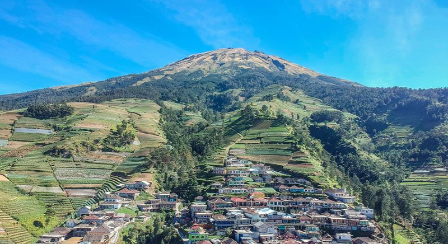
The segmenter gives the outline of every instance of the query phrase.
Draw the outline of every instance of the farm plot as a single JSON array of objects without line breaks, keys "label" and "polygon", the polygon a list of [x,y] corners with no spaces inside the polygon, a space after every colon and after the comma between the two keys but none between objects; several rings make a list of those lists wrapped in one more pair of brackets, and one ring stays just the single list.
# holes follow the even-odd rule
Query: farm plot
[{"label": "farm plot", "polygon": [[439,190],[444,190],[448,189],[448,177],[446,173],[430,173],[430,172],[423,174],[416,174],[414,173],[400,184],[404,185],[412,191],[416,201],[418,202],[420,206],[426,208],[430,206],[431,200],[433,195]]},{"label": "farm plot", "polygon": [[116,171],[121,172],[128,174],[131,174],[137,172],[144,167],[146,163],[147,163],[145,158],[143,157],[131,157],[129,158],[128,158],[116,168]]},{"label": "farm plot", "polygon": [[22,133],[39,134],[49,135],[51,134],[55,131],[47,129],[40,129],[24,128],[20,128],[16,127],[14,130],[14,133]]},{"label": "farm plot", "polygon": [[[11,182],[0,182],[0,212],[3,213],[3,217],[11,217],[19,221],[23,227],[27,230],[25,231],[37,236],[47,231],[48,231],[60,222],[50,216],[46,216],[47,209],[46,206],[33,196],[25,195],[19,192]],[[43,223],[49,223],[40,227],[33,224],[37,221]],[[0,223],[4,220],[0,217]]]},{"label": "farm plot", "polygon": [[185,116],[186,115],[183,119],[184,119],[186,125],[192,125],[197,124],[197,123],[206,121],[207,120],[203,119],[200,113],[189,112],[185,112]]},{"label": "farm plot", "polygon": [[[288,128],[283,126],[273,127],[269,127],[273,124],[271,120],[267,120],[260,123],[247,131],[245,131],[243,139],[231,147],[231,152],[240,152],[236,154],[241,158],[254,161],[283,165],[286,165],[291,158],[293,152],[291,149],[291,143],[287,140],[290,136],[290,132]],[[253,143],[254,141],[259,142],[269,141],[274,143]]]},{"label": "farm plot", "polygon": [[[102,130],[106,133],[109,131],[107,130],[120,122],[120,121],[129,117],[128,112],[124,108],[109,106],[105,104],[90,104],[91,108],[89,108],[89,113],[86,114],[87,116],[76,123],[74,127],[77,128],[81,128],[97,130]],[[79,106],[79,103],[76,103],[75,106]],[[83,106],[88,104],[80,104],[83,105]]]},{"label": "farm plot", "polygon": [[153,148],[163,145],[167,141],[164,137],[163,132],[159,125],[160,115],[159,110],[160,106],[153,102],[149,100],[139,99],[119,99],[104,103],[110,106],[122,107],[124,109],[128,112],[130,117],[133,119],[134,125],[137,130],[137,136],[138,140],[136,141],[135,145],[141,149],[141,150],[136,153],[140,156],[145,156],[149,154]]},{"label": "farm plot", "polygon": [[0,139],[4,139],[5,140],[9,139],[12,135],[12,126],[16,120],[18,120],[21,116],[17,113],[13,113],[10,112],[6,113],[0,114]]},{"label": "farm plot", "polygon": [[56,177],[63,185],[68,184],[98,184],[103,182],[109,178],[113,170],[102,169],[80,168],[58,168],[54,170],[54,174]]},{"label": "farm plot", "polygon": [[[308,116],[312,113],[316,111],[325,110],[336,110],[331,107],[324,104],[321,100],[307,96],[300,90],[294,90],[288,87],[276,85],[273,85],[268,87],[258,94],[252,97],[248,100],[251,104],[255,105],[256,108],[261,109],[262,105],[267,105],[271,111],[280,111],[284,114],[288,116],[294,116],[298,115],[301,117]],[[286,97],[288,97],[290,101],[281,100],[277,98],[277,94],[282,94]],[[273,100],[267,101],[262,99],[267,95],[273,95]]]},{"label": "farm plot", "polygon": [[9,139],[12,141],[16,141],[31,142],[35,142],[42,141],[50,137],[49,136],[48,134],[29,133],[15,132],[11,138]]},{"label": "farm plot", "polygon": [[74,209],[71,203],[69,198],[64,194],[49,193],[47,192],[43,193],[39,192],[34,194],[38,200],[42,202],[46,207],[53,210],[54,212],[54,216],[58,218],[58,219],[62,219],[66,217],[68,214],[74,211]]},{"label": "farm plot", "polygon": [[37,238],[32,235],[16,220],[12,218],[0,209],[0,226],[5,232],[6,236],[4,237],[0,237],[0,241],[6,240],[5,241],[5,243],[18,244],[24,244],[33,243],[37,241]]}]

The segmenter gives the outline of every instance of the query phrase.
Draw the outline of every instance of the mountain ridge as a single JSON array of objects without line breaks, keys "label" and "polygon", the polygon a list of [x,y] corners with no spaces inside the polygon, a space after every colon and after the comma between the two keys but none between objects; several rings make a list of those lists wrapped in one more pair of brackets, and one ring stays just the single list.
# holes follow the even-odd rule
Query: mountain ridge
[{"label": "mountain ridge", "polygon": [[[185,58],[169,64],[163,67],[141,73],[131,74],[109,78],[105,80],[93,82],[86,82],[74,85],[52,87],[20,93],[1,95],[0,102],[9,101],[26,100],[21,106],[26,106],[32,103],[42,102],[41,96],[51,96],[55,97],[54,101],[65,100],[71,100],[77,97],[93,96],[98,93],[111,91],[117,89],[139,86],[151,82],[169,82],[173,80],[184,81],[188,80],[195,81],[207,79],[220,80],[224,81],[229,80],[236,79],[248,73],[255,74],[261,74],[272,79],[270,76],[281,77],[291,79],[301,76],[310,78],[320,82],[337,85],[344,85],[363,86],[357,83],[342,79],[325,75],[286,60],[280,57],[272,55],[268,55],[262,52],[258,51],[251,52],[242,48],[224,48],[191,55]],[[0,104],[1,107],[14,108],[19,108],[16,106],[5,106]],[[57,99],[58,96],[70,97],[68,99]],[[57,95],[55,91],[63,93]],[[70,94],[76,94],[76,96],[70,96]],[[64,94],[66,91],[68,95]]]}]

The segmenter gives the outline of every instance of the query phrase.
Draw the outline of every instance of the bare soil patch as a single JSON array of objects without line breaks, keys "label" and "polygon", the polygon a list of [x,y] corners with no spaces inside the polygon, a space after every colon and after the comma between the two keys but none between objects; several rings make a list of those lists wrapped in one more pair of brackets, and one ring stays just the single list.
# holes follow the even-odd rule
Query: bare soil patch
[{"label": "bare soil patch", "polygon": [[2,174],[0,174],[0,182],[8,182],[9,180],[7,177]]},{"label": "bare soil patch", "polygon": [[87,188],[91,188],[95,189],[97,188],[101,188],[102,184],[64,184],[63,186],[66,191],[68,190],[66,189],[72,189]]},{"label": "bare soil patch", "polygon": [[23,117],[17,113],[10,112],[6,112],[8,113],[0,114],[0,123],[7,124],[13,124],[14,121],[20,119],[18,118]]},{"label": "bare soil patch", "polygon": [[6,149],[17,149],[19,148],[27,145],[31,143],[27,142],[19,141],[9,141],[7,146],[3,147]]},{"label": "bare soil patch", "polygon": [[27,146],[12,150],[5,153],[0,156],[1,157],[23,157],[25,156],[32,151],[40,147],[41,146],[35,145],[31,145],[33,146]]},{"label": "bare soil patch", "polygon": [[83,156],[90,159],[104,160],[118,162],[123,162],[125,155],[113,154],[106,153],[100,152],[92,152],[85,155]]},{"label": "bare soil patch", "polygon": [[1,129],[0,132],[0,139],[7,139],[11,137],[12,135],[11,130],[9,129]]}]

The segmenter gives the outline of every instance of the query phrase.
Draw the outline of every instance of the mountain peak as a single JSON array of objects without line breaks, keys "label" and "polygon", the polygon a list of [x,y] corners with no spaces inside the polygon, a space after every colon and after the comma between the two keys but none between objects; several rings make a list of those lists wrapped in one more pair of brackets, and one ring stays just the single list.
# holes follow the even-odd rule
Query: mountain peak
[{"label": "mountain peak", "polygon": [[268,55],[262,52],[258,51],[251,52],[242,48],[225,48],[192,55],[157,70],[170,73],[182,71],[187,71],[190,73],[201,71],[205,75],[213,73],[216,74],[231,73],[237,69],[245,69],[262,68],[270,72],[284,72],[291,75],[296,75],[305,74],[315,78],[321,74],[273,55]]}]

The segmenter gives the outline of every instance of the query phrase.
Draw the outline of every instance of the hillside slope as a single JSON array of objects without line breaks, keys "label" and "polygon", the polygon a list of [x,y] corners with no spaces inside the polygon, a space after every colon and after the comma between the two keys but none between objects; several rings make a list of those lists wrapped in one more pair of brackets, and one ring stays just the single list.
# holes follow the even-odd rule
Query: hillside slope
[{"label": "hillside slope", "polygon": [[[71,86],[64,86],[44,89],[22,93],[0,96],[0,108],[5,108],[10,109],[24,107],[32,103],[41,102],[55,102],[65,100],[95,100],[95,97],[108,96],[133,96],[130,94],[135,94],[140,97],[151,93],[144,89],[150,89],[154,86],[162,88],[168,84],[175,83],[179,85],[186,81],[212,81],[215,83],[244,78],[253,74],[266,78],[280,77],[290,79],[302,77],[311,79],[308,82],[321,82],[325,84],[348,85],[352,85],[359,86],[359,84],[337,78],[326,76],[278,57],[265,54],[257,51],[252,52],[239,48],[234,49],[220,49],[213,51],[193,55],[164,67],[140,74],[133,74],[112,78],[102,81],[91,83],[87,83]],[[153,83],[146,87],[148,83]]]}]

